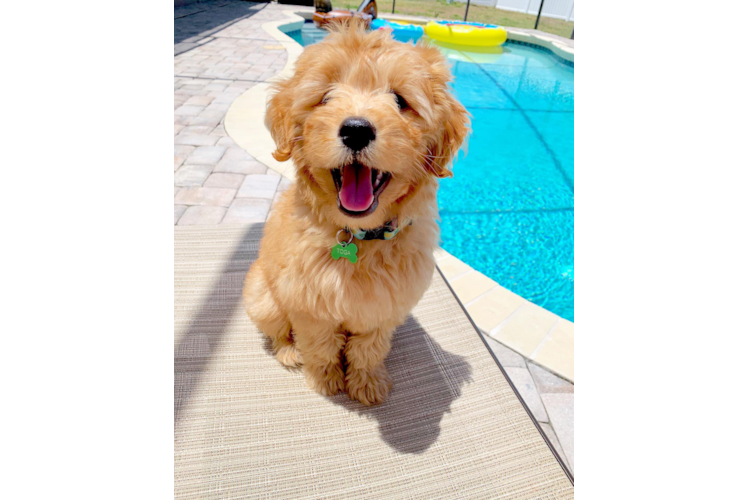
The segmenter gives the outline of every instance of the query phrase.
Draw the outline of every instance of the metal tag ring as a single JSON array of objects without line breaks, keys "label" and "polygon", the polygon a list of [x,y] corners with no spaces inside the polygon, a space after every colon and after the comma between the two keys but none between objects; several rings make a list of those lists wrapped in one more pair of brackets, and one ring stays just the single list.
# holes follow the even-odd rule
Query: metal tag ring
[{"label": "metal tag ring", "polygon": [[[352,233],[347,228],[343,228],[338,231],[336,235],[336,239],[337,243],[344,247],[351,243],[354,237]],[[342,242],[339,240],[339,236],[341,232],[345,232],[349,234],[350,236],[349,240],[346,242]]]}]

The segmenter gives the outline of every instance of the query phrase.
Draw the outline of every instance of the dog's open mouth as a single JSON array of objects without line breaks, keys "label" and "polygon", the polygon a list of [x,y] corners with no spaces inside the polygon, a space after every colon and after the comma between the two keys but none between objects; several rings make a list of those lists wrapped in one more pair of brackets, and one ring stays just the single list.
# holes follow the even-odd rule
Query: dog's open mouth
[{"label": "dog's open mouth", "polygon": [[345,214],[352,217],[363,217],[374,212],[378,205],[378,197],[384,190],[391,179],[391,173],[383,172],[355,162],[331,171],[334,183],[338,191],[338,207]]}]

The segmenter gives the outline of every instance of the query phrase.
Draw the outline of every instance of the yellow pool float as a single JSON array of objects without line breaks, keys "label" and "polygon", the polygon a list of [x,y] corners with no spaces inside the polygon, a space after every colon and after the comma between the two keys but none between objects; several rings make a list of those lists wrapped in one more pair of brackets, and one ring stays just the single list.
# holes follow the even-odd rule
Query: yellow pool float
[{"label": "yellow pool float", "polygon": [[491,26],[481,25],[477,23],[473,24],[429,21],[424,28],[425,35],[434,40],[453,44],[469,46],[492,47],[503,44],[507,38],[507,34],[505,29],[497,26]]}]

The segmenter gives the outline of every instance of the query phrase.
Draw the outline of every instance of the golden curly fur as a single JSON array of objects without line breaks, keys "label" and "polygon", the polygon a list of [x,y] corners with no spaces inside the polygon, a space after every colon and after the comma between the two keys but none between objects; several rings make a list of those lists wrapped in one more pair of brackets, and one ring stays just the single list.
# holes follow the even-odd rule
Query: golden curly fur
[{"label": "golden curly fur", "polygon": [[[436,201],[437,177],[451,176],[450,163],[468,132],[468,113],[447,88],[452,76],[442,54],[435,47],[397,43],[384,30],[367,33],[358,23],[338,27],[321,43],[307,47],[297,62],[295,75],[275,84],[267,109],[266,123],[278,148],[273,155],[280,161],[294,160],[297,181],[282,197],[266,225],[259,256],[247,274],[243,300],[249,316],[271,340],[277,358],[284,366],[302,366],[309,385],[322,394],[332,395],[345,390],[351,398],[367,405],[383,402],[392,384],[384,365],[393,334],[427,289],[434,270],[433,252],[439,238]],[[392,175],[372,213],[354,219],[338,207],[338,189],[330,172],[354,161]],[[333,260],[330,254],[340,228],[378,228],[394,218],[415,221],[391,240],[356,241],[359,259],[354,265],[345,259]],[[350,116],[365,117],[376,130],[376,138],[363,150],[355,154],[340,141],[341,124]]]}]

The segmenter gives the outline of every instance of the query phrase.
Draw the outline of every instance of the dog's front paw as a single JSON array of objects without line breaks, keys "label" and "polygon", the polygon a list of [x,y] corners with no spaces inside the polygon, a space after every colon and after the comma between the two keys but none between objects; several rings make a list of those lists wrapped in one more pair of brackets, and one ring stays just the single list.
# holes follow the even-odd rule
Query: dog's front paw
[{"label": "dog's front paw", "polygon": [[287,344],[276,349],[275,356],[278,361],[283,365],[290,368],[294,368],[302,365],[302,359],[301,354],[294,344]]},{"label": "dog's front paw", "polygon": [[358,401],[367,406],[378,404],[384,402],[392,386],[392,380],[383,364],[375,368],[367,370],[357,370],[349,368],[346,377],[346,390],[350,398]]},{"label": "dog's front paw", "polygon": [[323,366],[315,365],[316,366],[305,365],[304,370],[307,383],[312,389],[326,396],[332,396],[344,390],[345,386],[345,374],[341,363],[332,363]]}]

